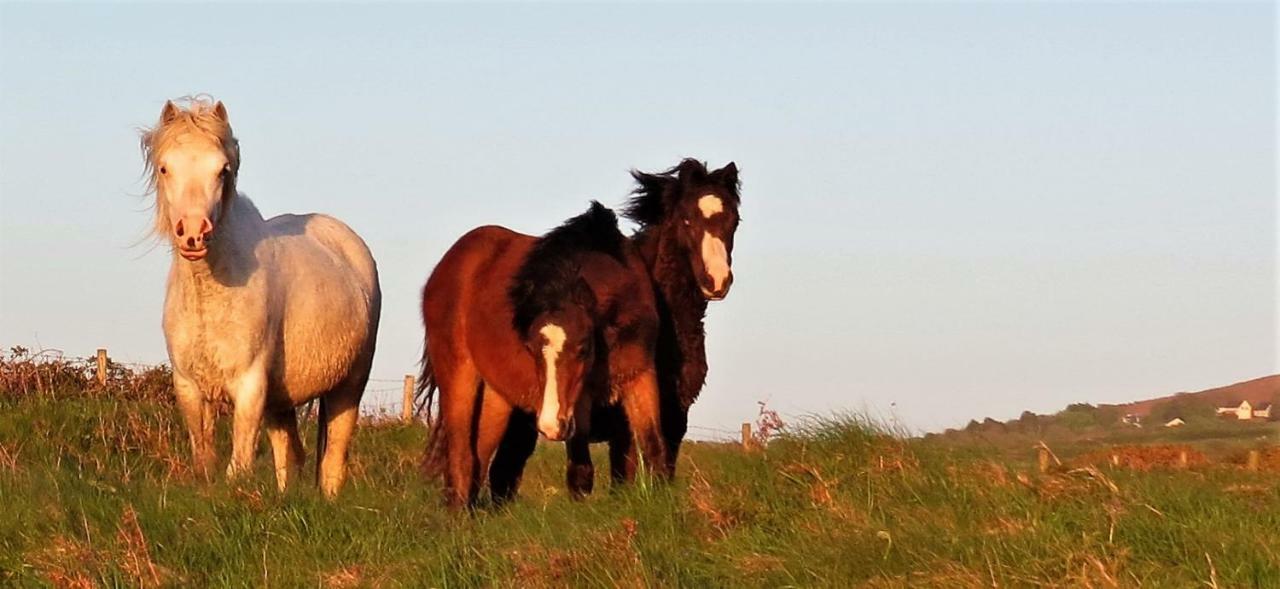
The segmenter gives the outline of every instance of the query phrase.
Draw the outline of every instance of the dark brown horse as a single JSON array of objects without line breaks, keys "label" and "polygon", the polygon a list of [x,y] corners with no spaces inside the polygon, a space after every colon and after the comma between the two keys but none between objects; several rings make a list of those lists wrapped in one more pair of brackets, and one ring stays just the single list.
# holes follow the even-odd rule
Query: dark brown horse
[{"label": "dark brown horse", "polygon": [[[724,299],[733,281],[731,266],[735,233],[739,223],[739,183],[737,166],[733,163],[711,172],[698,160],[685,159],[677,166],[659,173],[631,172],[638,185],[622,214],[639,225],[639,230],[630,239],[644,261],[645,273],[655,294],[660,320],[656,356],[660,395],[661,422],[667,461],[662,471],[673,475],[680,446],[687,429],[689,410],[704,385],[707,372],[703,318],[709,301]],[[615,408],[597,406],[592,415],[590,441],[609,441],[611,473],[615,482],[629,479],[635,453],[625,440],[626,416]],[[593,473],[589,454],[584,448],[575,448],[570,440],[568,482],[573,496],[591,492]]]},{"label": "dark brown horse", "polygon": [[591,209],[538,239],[495,226],[480,227],[463,236],[442,258],[425,285],[422,300],[426,337],[421,384],[429,398],[433,388],[438,388],[440,413],[429,443],[426,459],[427,471],[444,477],[448,504],[457,507],[473,505],[485,477],[496,502],[512,498],[538,432],[556,441],[590,429],[592,395],[580,392],[604,391],[625,410],[627,437],[637,439],[644,459],[666,465],[658,414],[660,410],[654,351],[659,319],[640,255],[618,231],[615,215],[595,202]]}]

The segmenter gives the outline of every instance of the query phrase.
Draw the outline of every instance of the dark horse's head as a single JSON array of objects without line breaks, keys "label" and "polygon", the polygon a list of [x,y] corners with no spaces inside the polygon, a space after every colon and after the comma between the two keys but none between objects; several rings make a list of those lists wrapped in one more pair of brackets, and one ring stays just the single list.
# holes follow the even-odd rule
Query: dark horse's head
[{"label": "dark horse's head", "polygon": [[537,410],[537,429],[552,440],[561,440],[573,434],[576,413],[589,411],[589,399],[582,395],[584,382],[595,359],[595,328],[596,300],[579,263],[582,255],[593,252],[606,254],[621,260],[624,238],[617,227],[617,220],[613,212],[594,201],[587,212],[575,217],[538,239],[518,271],[508,292],[513,309],[513,326],[537,364],[542,397]]},{"label": "dark horse's head", "polygon": [[624,215],[640,224],[642,229],[653,227],[673,238],[687,258],[692,273],[704,297],[710,300],[720,300],[726,297],[733,282],[731,265],[734,236],[739,223],[739,183],[737,166],[732,162],[720,169],[709,172],[701,161],[686,159],[675,167],[659,173],[631,172],[639,184],[625,208]]}]

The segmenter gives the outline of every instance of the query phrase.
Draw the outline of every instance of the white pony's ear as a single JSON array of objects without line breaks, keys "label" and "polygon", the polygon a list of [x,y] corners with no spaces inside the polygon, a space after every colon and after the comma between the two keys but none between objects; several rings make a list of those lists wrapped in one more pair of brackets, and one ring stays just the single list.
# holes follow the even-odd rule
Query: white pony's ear
[{"label": "white pony's ear", "polygon": [[214,107],[214,115],[219,119],[224,122],[228,122],[228,115],[227,111],[225,107],[221,101],[217,101]]},{"label": "white pony's ear", "polygon": [[166,101],[160,116],[161,125],[169,123],[176,119],[179,113],[178,107],[171,101]]}]

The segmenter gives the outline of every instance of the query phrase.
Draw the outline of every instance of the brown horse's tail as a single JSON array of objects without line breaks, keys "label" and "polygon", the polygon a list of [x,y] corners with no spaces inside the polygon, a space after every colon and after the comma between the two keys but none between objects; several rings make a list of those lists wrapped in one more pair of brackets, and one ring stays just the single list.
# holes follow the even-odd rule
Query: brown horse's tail
[{"label": "brown horse's tail", "polygon": [[315,477],[316,485],[322,485],[322,471],[321,469],[324,458],[327,442],[328,404],[325,396],[322,396],[317,399],[318,404],[317,419],[317,435]]},{"label": "brown horse's tail", "polygon": [[439,388],[435,378],[433,367],[428,354],[424,349],[415,397],[418,411],[426,415],[428,422],[428,437],[421,465],[425,475],[431,479],[443,475],[446,454],[445,449],[445,444],[442,434],[442,420],[438,414],[433,417],[432,406]]}]

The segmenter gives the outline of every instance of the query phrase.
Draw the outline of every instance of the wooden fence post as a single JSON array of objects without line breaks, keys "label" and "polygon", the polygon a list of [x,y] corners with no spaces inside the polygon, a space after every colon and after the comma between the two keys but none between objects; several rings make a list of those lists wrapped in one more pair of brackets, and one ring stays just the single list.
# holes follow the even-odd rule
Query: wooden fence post
[{"label": "wooden fence post", "polygon": [[402,420],[407,423],[412,421],[413,417],[413,406],[415,382],[413,374],[407,374],[404,379],[402,415]]},{"label": "wooden fence post", "polygon": [[99,386],[105,387],[107,380],[107,350],[104,348],[98,348],[96,356],[97,371],[96,375]]},{"label": "wooden fence post", "polygon": [[1257,449],[1248,451],[1246,468],[1251,471],[1255,471],[1259,469],[1260,461],[1260,453]]},{"label": "wooden fence post", "polygon": [[1186,468],[1188,465],[1188,452],[1184,449],[1179,452],[1178,460],[1178,464],[1180,468]]},{"label": "wooden fence post", "polygon": [[1120,459],[1118,454],[1112,454],[1110,458],[1111,463],[1113,467],[1119,467],[1120,463]]},{"label": "wooden fence post", "polygon": [[741,433],[742,437],[741,439],[743,451],[750,451],[752,442],[751,425],[750,423],[742,423]]},{"label": "wooden fence post", "polygon": [[1040,473],[1047,473],[1050,465],[1050,454],[1048,449],[1042,446],[1037,448],[1038,469]]}]

